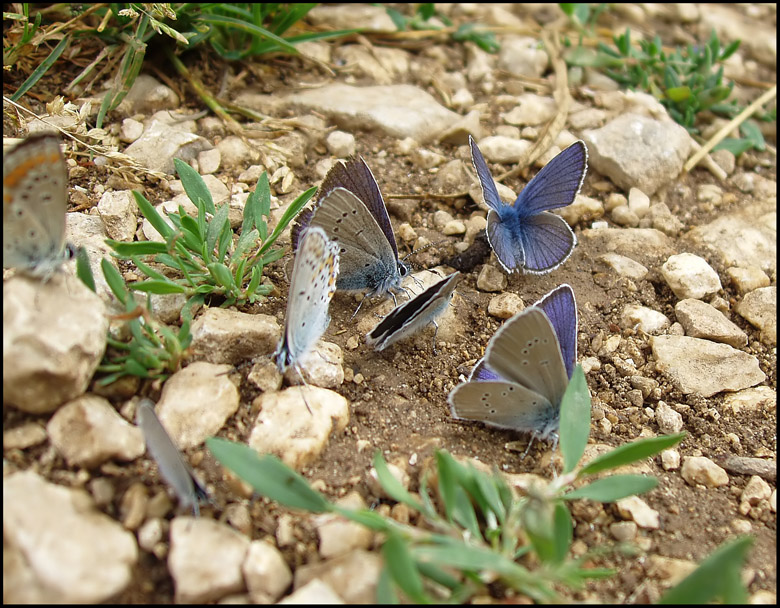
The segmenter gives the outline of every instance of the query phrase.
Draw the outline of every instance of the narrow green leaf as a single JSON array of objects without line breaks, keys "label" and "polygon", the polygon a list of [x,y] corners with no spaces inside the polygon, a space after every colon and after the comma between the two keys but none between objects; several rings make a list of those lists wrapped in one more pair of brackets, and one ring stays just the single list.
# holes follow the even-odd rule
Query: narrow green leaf
[{"label": "narrow green leaf", "polygon": [[564,503],[560,501],[556,501],[554,508],[554,521],[553,548],[552,561],[556,564],[562,564],[568,554],[573,538],[573,525],[571,516],[568,509]]},{"label": "narrow green leaf", "polygon": [[208,213],[214,215],[216,212],[212,196],[205,183],[199,173],[188,164],[178,158],[174,158],[174,165],[177,173],[182,182],[182,185],[189,199],[197,206],[202,205]]},{"label": "narrow green leaf", "polygon": [[386,463],[379,450],[374,453],[373,464],[378,479],[383,489],[389,497],[396,501],[407,505],[419,511],[424,511],[422,505],[412,497],[406,489],[390,471]]},{"label": "narrow green leaf", "polygon": [[77,275],[82,281],[91,291],[96,292],[95,280],[90,266],[88,254],[86,248],[82,246],[77,249],[76,254],[76,271]]},{"label": "narrow green leaf", "polygon": [[164,280],[154,279],[149,279],[132,283],[129,286],[132,290],[157,294],[164,294],[187,293],[188,289],[187,288],[168,279]]},{"label": "narrow green leaf", "polygon": [[318,188],[312,187],[307,190],[294,200],[288,207],[279,221],[270,237],[266,240],[258,253],[261,257],[272,245],[287,226],[298,214],[314,194]]},{"label": "narrow green leaf", "polygon": [[747,139],[725,138],[714,147],[713,150],[723,149],[728,150],[737,157],[746,151],[753,148],[753,143]]},{"label": "narrow green leaf", "polygon": [[126,258],[148,255],[153,255],[167,252],[168,248],[165,243],[150,241],[124,242],[120,241],[115,241],[111,239],[105,239],[106,244],[110,246],[119,257]]},{"label": "narrow green leaf", "polygon": [[377,603],[381,605],[393,605],[400,604],[400,600],[392,584],[392,578],[386,565],[382,569],[377,583],[376,598]]},{"label": "narrow green leaf", "polygon": [[213,263],[206,266],[217,284],[229,291],[236,288],[232,274],[225,264],[217,263]]},{"label": "narrow green leaf", "polygon": [[573,471],[583,454],[590,434],[591,400],[585,375],[581,365],[577,365],[562,399],[560,411],[560,424],[559,428],[560,446],[564,462],[563,473]]},{"label": "narrow green leaf", "polygon": [[225,203],[220,206],[208,226],[206,241],[206,246],[209,253],[213,252],[218,239],[222,233],[226,224],[229,229],[229,221],[228,217],[229,207],[229,203]]},{"label": "narrow green leaf", "polygon": [[758,124],[752,120],[746,120],[740,127],[740,133],[749,141],[750,141],[754,149],[761,151],[766,150],[766,145],[765,140]]},{"label": "narrow green leaf", "polygon": [[121,275],[117,269],[111,262],[104,258],[101,261],[101,269],[108,285],[114,295],[122,304],[126,306],[130,296],[129,292]]},{"label": "narrow green leaf", "polygon": [[664,93],[667,99],[673,102],[677,103],[681,103],[691,98],[692,94],[690,87],[686,86],[678,86],[672,87],[666,89]]},{"label": "narrow green leaf", "polygon": [[288,507],[307,510],[316,513],[328,512],[332,507],[325,498],[310,487],[305,479],[274,456],[270,455],[259,456],[256,451],[246,445],[232,442],[221,438],[211,437],[206,440],[206,445],[219,462],[249,484],[261,495],[276,501]]},{"label": "narrow green leaf", "polygon": [[701,563],[698,568],[676,586],[665,593],[659,600],[658,604],[675,605],[708,604],[716,600],[729,604],[746,604],[748,597],[739,573],[745,562],[748,552],[754,541],[752,537],[743,536],[721,546]]},{"label": "narrow green leaf", "polygon": [[658,486],[658,480],[654,477],[639,475],[613,475],[596,481],[565,494],[563,498],[569,500],[585,498],[604,503],[612,502],[630,496],[644,493]]},{"label": "narrow green leaf", "polygon": [[422,579],[413,559],[404,541],[398,534],[390,533],[381,550],[385,564],[394,582],[412,602],[426,604],[430,603],[430,599],[425,595]]},{"label": "narrow green leaf", "polygon": [[656,454],[676,444],[686,436],[685,432],[677,434],[643,439],[621,446],[605,454],[600,455],[589,462],[580,470],[579,477],[589,474],[593,474],[635,462]]},{"label": "narrow green leaf", "polygon": [[22,84],[19,88],[10,98],[13,101],[17,101],[33,87],[53,65],[70,43],[71,35],[65,35],[51,52],[38,66]]},{"label": "narrow green leaf", "polygon": [[134,190],[133,195],[141,213],[152,225],[163,238],[167,239],[171,237],[175,231],[165,220],[144,196],[140,193]]}]

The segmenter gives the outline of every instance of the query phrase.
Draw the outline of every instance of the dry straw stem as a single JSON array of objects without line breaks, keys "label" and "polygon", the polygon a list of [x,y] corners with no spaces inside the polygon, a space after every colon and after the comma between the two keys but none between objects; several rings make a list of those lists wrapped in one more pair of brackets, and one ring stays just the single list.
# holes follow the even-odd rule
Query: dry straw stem
[{"label": "dry straw stem", "polygon": [[684,171],[688,172],[697,165],[699,161],[731,132],[757,111],[758,109],[776,96],[776,84],[752,103],[710,138],[711,139],[689,158],[684,167]]},{"label": "dry straw stem", "polygon": [[553,95],[556,101],[557,113],[544,128],[542,134],[520,159],[515,167],[497,178],[498,183],[508,178],[517,176],[520,172],[539,158],[542,154],[548,150],[565,125],[572,100],[568,86],[568,78],[566,64],[561,55],[557,31],[542,30],[541,36],[544,46],[549,56],[555,72],[555,89]]}]

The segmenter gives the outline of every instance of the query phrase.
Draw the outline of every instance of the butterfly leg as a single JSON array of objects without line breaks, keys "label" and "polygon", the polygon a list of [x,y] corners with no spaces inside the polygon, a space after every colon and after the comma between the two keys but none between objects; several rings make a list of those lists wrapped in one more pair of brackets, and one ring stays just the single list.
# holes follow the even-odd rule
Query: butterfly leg
[{"label": "butterfly leg", "polygon": [[[295,368],[303,384],[308,388],[309,386],[304,377],[302,370],[299,365],[295,364]],[[303,399],[308,411],[309,411],[310,415],[314,415],[306,399],[305,393],[299,385],[301,391],[301,395]]]},{"label": "butterfly leg", "polygon": [[358,306],[350,318],[351,322],[355,317],[359,311],[362,306],[362,304],[366,301],[367,297],[368,296],[364,296],[364,297],[360,302]]},{"label": "butterfly leg", "polygon": [[529,443],[521,459],[523,459],[527,456],[535,438],[536,438],[536,434],[532,433],[530,438]]}]

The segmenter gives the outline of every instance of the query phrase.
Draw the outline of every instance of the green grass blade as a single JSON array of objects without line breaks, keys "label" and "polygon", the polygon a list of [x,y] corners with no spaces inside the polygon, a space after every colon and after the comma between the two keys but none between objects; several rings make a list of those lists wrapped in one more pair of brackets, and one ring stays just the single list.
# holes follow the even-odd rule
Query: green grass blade
[{"label": "green grass blade", "polygon": [[88,254],[85,247],[82,246],[77,249],[76,256],[76,271],[77,275],[82,281],[91,291],[96,292],[96,287],[93,274],[89,262]]},{"label": "green grass blade", "polygon": [[588,462],[579,472],[579,476],[598,473],[602,471],[622,466],[654,455],[676,444],[686,436],[685,432],[676,434],[643,439],[619,447]]},{"label": "green grass blade", "polygon": [[205,205],[205,210],[212,215],[216,214],[215,206],[211,194],[199,173],[189,165],[180,159],[175,158],[174,163],[177,174],[182,182],[182,185],[189,199],[197,206]]},{"label": "green grass blade", "polygon": [[423,582],[412,555],[403,539],[397,533],[390,533],[381,550],[384,561],[392,579],[395,583],[412,602],[420,604],[432,603],[424,591]]},{"label": "green grass blade", "polygon": [[288,507],[307,510],[316,513],[330,512],[331,506],[325,498],[310,487],[305,479],[274,456],[268,454],[261,456],[247,445],[232,442],[221,438],[211,437],[206,440],[206,445],[219,462],[249,484],[261,495],[276,501]]},{"label": "green grass blade", "polygon": [[585,498],[604,503],[613,502],[628,496],[642,494],[658,486],[658,480],[654,477],[650,477],[639,475],[613,475],[593,482],[566,494],[562,497],[568,500]]},{"label": "green grass blade", "polygon": [[573,470],[582,457],[590,433],[591,399],[585,375],[581,365],[577,365],[561,402],[559,434],[560,440],[560,447],[564,462],[563,474]]},{"label": "green grass blade", "polygon": [[152,225],[163,238],[167,240],[176,232],[165,220],[151,203],[140,193],[134,190],[133,195],[141,213]]},{"label": "green grass blade", "polygon": [[68,46],[70,41],[70,35],[65,35],[62,39],[47,57],[30,75],[22,84],[16,92],[9,98],[13,101],[17,101],[35,85],[52,66]]},{"label": "green grass blade", "polygon": [[676,586],[665,593],[657,603],[666,605],[707,604],[717,599],[727,604],[745,604],[747,600],[747,593],[741,580],[740,572],[754,539],[750,537],[741,537],[720,547],[700,564],[698,568]]}]

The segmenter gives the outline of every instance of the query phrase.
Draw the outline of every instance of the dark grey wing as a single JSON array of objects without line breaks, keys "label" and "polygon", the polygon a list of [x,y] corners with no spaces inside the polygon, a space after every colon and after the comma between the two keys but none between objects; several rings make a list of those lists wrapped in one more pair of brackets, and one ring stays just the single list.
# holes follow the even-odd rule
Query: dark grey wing
[{"label": "dark grey wing", "polygon": [[398,341],[413,334],[432,321],[445,310],[450,301],[460,276],[460,272],[455,272],[432,285],[412,299],[397,307],[386,316],[366,337],[367,344],[374,346],[375,350],[381,350]]},{"label": "dark grey wing", "polygon": [[350,191],[362,201],[373,216],[393,251],[396,261],[398,258],[398,254],[396,241],[384,200],[376,180],[366,162],[362,157],[356,157],[343,162],[338,162],[334,165],[326,176],[319,190],[323,198],[334,189],[340,187]]},{"label": "dark grey wing", "polygon": [[143,433],[149,453],[157,463],[160,475],[174,490],[182,506],[187,507],[192,507],[195,514],[199,516],[198,498],[209,498],[206,490],[194,475],[190,467],[155,413],[154,404],[148,399],[142,399],[138,406],[136,414],[136,423]]},{"label": "dark grey wing", "polygon": [[558,428],[559,418],[559,408],[551,403],[547,398],[525,387],[511,382],[495,381],[481,381],[460,384],[451,392],[448,399],[453,417],[457,419],[478,421],[494,427],[531,433],[538,437],[545,439]]},{"label": "dark grey wing", "polygon": [[368,289],[372,294],[379,295],[386,293],[389,289],[400,287],[401,279],[397,257],[374,217],[357,196],[347,189],[338,187],[324,196],[320,203],[314,210],[310,225],[322,228],[330,239],[339,245],[339,273],[337,287],[341,290],[357,290]]}]

